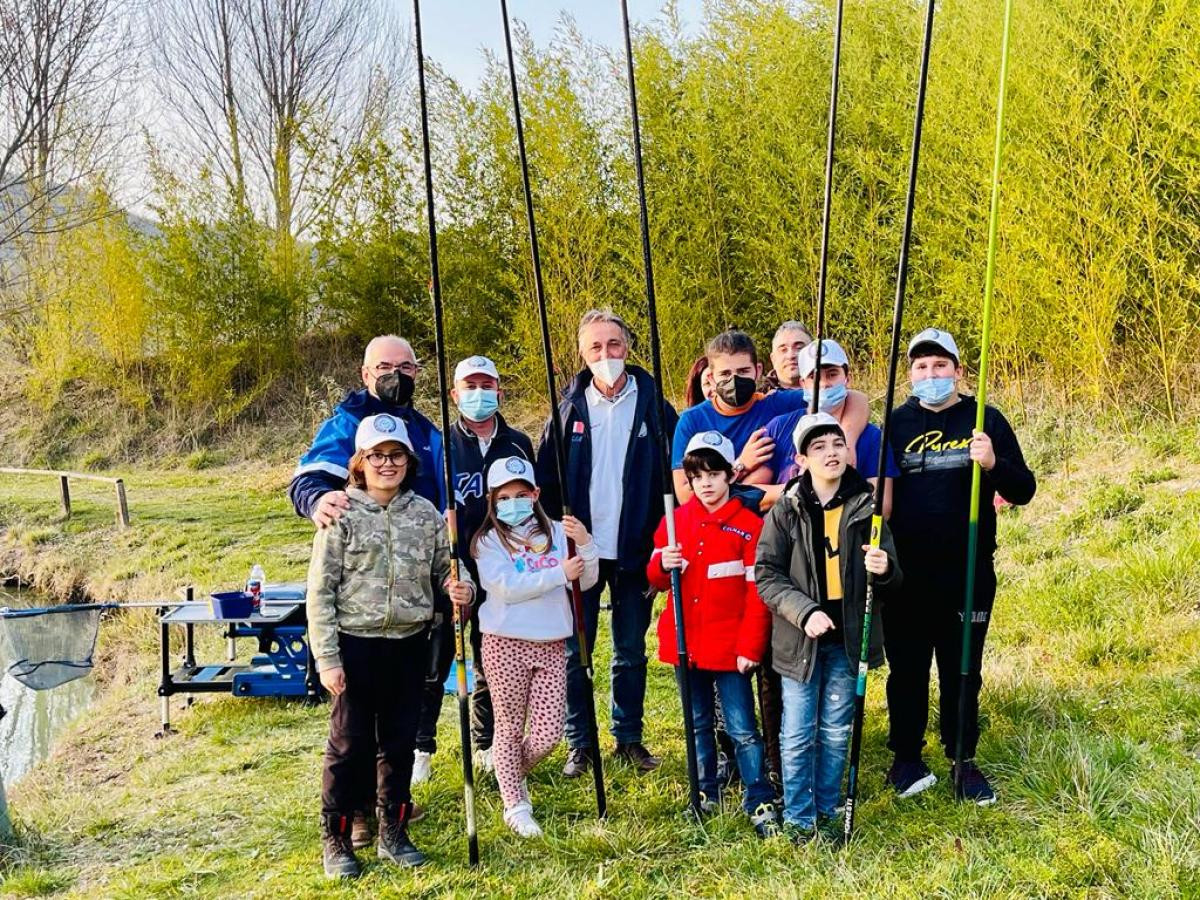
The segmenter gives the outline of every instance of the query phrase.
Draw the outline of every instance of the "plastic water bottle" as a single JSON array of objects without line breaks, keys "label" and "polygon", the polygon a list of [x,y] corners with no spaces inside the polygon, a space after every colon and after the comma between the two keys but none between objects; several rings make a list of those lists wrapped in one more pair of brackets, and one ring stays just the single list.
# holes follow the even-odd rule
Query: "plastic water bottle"
[{"label": "plastic water bottle", "polygon": [[250,572],[247,583],[247,592],[252,596],[252,607],[255,612],[261,612],[262,597],[262,593],[266,580],[265,573],[260,564],[255,563]]}]

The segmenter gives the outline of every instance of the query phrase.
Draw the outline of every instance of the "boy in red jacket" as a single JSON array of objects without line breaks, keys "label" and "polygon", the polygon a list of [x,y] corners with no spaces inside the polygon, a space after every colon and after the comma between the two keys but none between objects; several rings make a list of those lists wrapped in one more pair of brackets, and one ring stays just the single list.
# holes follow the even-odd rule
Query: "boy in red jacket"
[{"label": "boy in red jacket", "polygon": [[[757,728],[749,673],[761,663],[769,638],[771,615],[758,597],[754,581],[755,551],[763,520],[730,495],[735,455],[731,441],[719,432],[708,431],[695,434],[687,445],[683,465],[693,496],[676,511],[677,546],[667,546],[665,519],[655,533],[655,550],[646,569],[650,585],[660,591],[670,589],[670,569],[680,569],[688,651],[691,666],[690,687],[702,804],[705,810],[716,810],[719,797],[714,719],[714,687],[719,693],[727,731],[733,741],[739,773],[745,788],[743,806],[759,835],[765,837],[778,831],[774,789],[767,776],[763,740]],[[658,622],[659,660],[678,667],[673,606],[669,601]]]}]

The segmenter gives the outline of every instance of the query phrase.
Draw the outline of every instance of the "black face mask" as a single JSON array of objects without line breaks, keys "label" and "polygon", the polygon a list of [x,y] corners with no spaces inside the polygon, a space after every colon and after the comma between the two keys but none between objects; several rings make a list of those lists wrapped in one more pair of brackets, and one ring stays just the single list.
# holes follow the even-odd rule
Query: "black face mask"
[{"label": "black face mask", "polygon": [[756,383],[755,379],[739,375],[735,375],[727,379],[715,383],[715,391],[718,397],[728,406],[739,407],[749,402],[756,390]]},{"label": "black face mask", "polygon": [[411,401],[415,386],[413,377],[397,370],[394,370],[376,378],[375,391],[379,399],[385,403],[396,406],[407,406]]}]

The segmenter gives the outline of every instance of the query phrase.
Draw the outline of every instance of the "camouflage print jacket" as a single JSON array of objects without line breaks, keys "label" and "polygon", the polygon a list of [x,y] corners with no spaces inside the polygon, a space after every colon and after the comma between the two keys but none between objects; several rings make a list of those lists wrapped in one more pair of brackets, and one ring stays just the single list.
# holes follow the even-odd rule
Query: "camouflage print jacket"
[{"label": "camouflage print jacket", "polygon": [[408,489],[399,494],[384,508],[363,490],[347,487],[350,506],[337,522],[316,532],[307,583],[307,613],[311,649],[319,671],[341,666],[338,632],[363,637],[405,638],[419,632],[434,618],[435,596],[450,573],[449,545],[444,522],[432,503]]}]

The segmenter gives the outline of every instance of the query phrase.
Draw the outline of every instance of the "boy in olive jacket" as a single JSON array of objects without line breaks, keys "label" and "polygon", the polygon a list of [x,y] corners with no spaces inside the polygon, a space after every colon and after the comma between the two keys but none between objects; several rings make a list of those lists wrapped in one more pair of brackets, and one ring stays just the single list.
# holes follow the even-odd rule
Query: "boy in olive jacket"
[{"label": "boy in olive jacket", "polygon": [[[875,575],[877,585],[895,586],[901,578],[890,531],[884,525],[878,550],[869,547],[873,495],[867,482],[847,464],[848,446],[839,422],[826,412],[803,416],[792,436],[804,474],[792,480],[766,518],[757,550],[755,574],[761,600],[773,612],[772,666],[783,678],[783,719],[780,742],[784,796],[784,825],[798,843],[812,837],[823,823],[833,820],[842,801],[842,781],[852,723],[868,571]],[[871,624],[869,663],[874,667],[885,660],[878,617]]]}]

